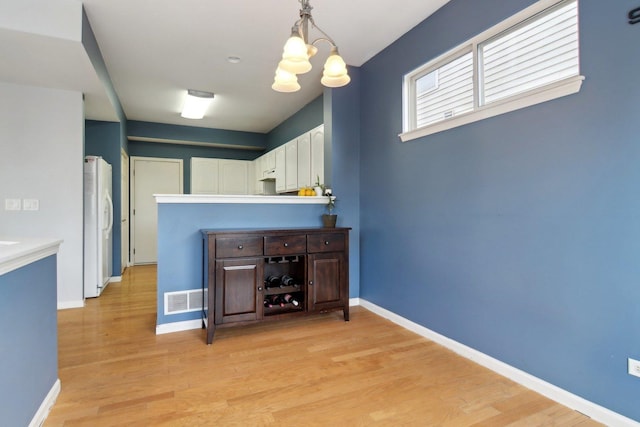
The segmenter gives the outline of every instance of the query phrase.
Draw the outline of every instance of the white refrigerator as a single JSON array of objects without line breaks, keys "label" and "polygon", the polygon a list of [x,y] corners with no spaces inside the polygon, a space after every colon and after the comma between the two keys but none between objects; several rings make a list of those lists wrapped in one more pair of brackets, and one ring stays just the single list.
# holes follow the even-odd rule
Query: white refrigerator
[{"label": "white refrigerator", "polygon": [[94,156],[87,156],[84,160],[84,298],[98,297],[106,287],[112,275],[112,250],[113,246],[112,239],[113,215],[112,188],[112,167],[100,157]]}]

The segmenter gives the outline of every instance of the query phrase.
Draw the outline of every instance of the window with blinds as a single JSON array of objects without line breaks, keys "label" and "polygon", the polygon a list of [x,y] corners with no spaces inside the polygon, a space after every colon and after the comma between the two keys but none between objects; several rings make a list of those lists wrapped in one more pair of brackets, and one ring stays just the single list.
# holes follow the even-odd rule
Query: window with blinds
[{"label": "window with blinds", "polygon": [[473,54],[469,53],[455,59],[445,64],[426,75],[417,79],[416,114],[417,128],[469,111],[473,110]]},{"label": "window with blinds", "polygon": [[577,3],[573,1],[535,17],[479,46],[479,54],[481,69],[482,104],[492,102],[579,74],[578,24]]},{"label": "window with blinds", "polygon": [[403,132],[400,136],[403,141],[413,139],[578,92],[585,77],[580,76],[579,49],[578,0],[541,0],[530,7],[441,56],[407,74],[404,79]]}]

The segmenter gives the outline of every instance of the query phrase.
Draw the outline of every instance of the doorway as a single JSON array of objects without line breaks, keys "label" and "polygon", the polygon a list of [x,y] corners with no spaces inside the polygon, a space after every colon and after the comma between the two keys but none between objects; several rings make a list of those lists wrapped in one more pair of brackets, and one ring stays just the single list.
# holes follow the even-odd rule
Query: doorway
[{"label": "doorway", "polygon": [[172,159],[141,157],[131,157],[131,228],[131,259],[133,265],[157,263],[157,205],[153,194],[183,194],[183,161],[179,159]]}]

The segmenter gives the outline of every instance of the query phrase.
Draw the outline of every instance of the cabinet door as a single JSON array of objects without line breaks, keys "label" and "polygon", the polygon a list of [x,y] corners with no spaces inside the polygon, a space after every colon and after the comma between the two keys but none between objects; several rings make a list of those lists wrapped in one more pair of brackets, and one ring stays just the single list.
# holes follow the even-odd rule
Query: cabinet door
[{"label": "cabinet door", "polygon": [[286,156],[285,162],[286,166],[285,178],[286,184],[286,191],[294,191],[298,189],[298,185],[297,178],[298,174],[297,169],[298,164],[297,147],[297,140],[293,140],[285,144]]},{"label": "cabinet door", "polygon": [[310,131],[310,143],[311,147],[310,164],[310,174],[312,182],[314,184],[318,178],[321,184],[325,184],[324,169],[324,124]]},{"label": "cabinet door", "polygon": [[263,291],[262,287],[263,275],[263,262],[262,258],[222,260],[216,261],[215,315],[215,323],[219,324],[244,321],[260,320],[263,316]]},{"label": "cabinet door", "polygon": [[253,194],[259,195],[264,194],[263,182],[261,180],[264,168],[265,158],[264,160],[264,155],[257,158],[253,161],[254,179],[252,180],[253,184]]},{"label": "cabinet door", "polygon": [[318,311],[330,308],[341,307],[348,303],[346,301],[348,292],[345,288],[347,283],[344,254],[340,253],[319,253],[308,256],[308,303],[309,311]]},{"label": "cabinet door", "polygon": [[249,166],[250,162],[241,160],[221,160],[219,162],[219,194],[231,195],[238,194],[249,194],[248,186]]},{"label": "cabinet door", "polygon": [[274,149],[268,152],[263,156],[264,160],[263,167],[263,171],[267,171],[274,170],[276,166],[275,153]]},{"label": "cabinet door", "polygon": [[285,146],[280,146],[275,149],[275,168],[276,172],[275,181],[276,192],[281,193],[286,191],[286,153]]},{"label": "cabinet door", "polygon": [[191,160],[191,194],[219,194],[219,159],[203,158],[199,158],[193,157]]},{"label": "cabinet door", "polygon": [[315,183],[316,177],[311,175],[311,145],[310,134],[309,132],[297,138],[297,154],[298,158],[297,167],[297,188],[310,187]]}]

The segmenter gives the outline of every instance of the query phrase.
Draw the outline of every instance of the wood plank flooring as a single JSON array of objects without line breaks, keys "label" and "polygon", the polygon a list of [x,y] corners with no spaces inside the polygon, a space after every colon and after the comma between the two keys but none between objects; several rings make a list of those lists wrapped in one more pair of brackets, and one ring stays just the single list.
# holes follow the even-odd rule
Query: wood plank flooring
[{"label": "wood plank flooring", "polygon": [[88,300],[85,308],[59,311],[59,375],[63,389],[44,426],[417,426],[599,426],[587,417],[543,397],[459,356],[360,307],[353,307],[350,322],[343,322],[340,312],[236,328],[218,329],[212,346],[206,346],[204,329],[155,336],[156,290],[156,266],[139,266],[125,270],[122,283],[111,283],[100,298]]}]

